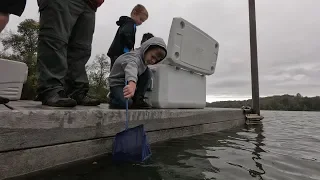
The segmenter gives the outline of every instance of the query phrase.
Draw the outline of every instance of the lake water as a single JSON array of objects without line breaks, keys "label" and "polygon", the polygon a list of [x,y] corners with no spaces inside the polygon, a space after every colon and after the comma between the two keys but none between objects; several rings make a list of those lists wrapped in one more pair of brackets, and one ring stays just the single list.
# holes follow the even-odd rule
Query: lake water
[{"label": "lake water", "polygon": [[289,180],[320,180],[320,112],[303,112],[261,111],[262,115],[264,116],[263,125],[254,127],[242,127],[226,131],[179,139],[158,143],[151,146],[153,153],[152,159],[143,165],[125,165],[117,166],[110,164],[110,157],[102,157],[98,159],[82,162],[78,164],[32,175],[33,176],[25,177],[21,179],[44,180],[121,180],[133,179],[142,180],[198,180],[202,179],[237,180],[264,179]]}]

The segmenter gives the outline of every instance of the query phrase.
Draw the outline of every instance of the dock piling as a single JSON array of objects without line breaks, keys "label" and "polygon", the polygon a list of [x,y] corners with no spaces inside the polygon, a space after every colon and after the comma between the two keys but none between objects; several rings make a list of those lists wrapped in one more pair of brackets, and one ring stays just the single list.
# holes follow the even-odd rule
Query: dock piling
[{"label": "dock piling", "polygon": [[249,16],[250,36],[250,41],[251,61],[251,73],[252,93],[252,105],[254,113],[260,115],[260,111],[259,92],[259,86],[258,67],[257,47],[256,27],[255,6],[255,0],[248,0],[249,4]]}]

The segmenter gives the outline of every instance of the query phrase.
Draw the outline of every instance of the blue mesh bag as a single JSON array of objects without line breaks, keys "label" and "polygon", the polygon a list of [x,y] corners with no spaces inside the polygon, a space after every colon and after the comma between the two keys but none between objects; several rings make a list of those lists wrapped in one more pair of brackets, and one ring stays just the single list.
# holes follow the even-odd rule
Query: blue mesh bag
[{"label": "blue mesh bag", "polygon": [[140,125],[132,128],[128,128],[128,100],[126,100],[126,117],[125,130],[116,134],[113,144],[112,156],[112,160],[116,162],[128,162],[137,163],[142,162],[148,159],[151,155],[151,151],[144,128],[143,124]]}]

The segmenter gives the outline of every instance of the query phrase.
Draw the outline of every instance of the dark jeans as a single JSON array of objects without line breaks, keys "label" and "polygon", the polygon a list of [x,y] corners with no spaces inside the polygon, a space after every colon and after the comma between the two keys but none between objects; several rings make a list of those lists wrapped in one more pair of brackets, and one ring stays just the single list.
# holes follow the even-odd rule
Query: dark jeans
[{"label": "dark jeans", "polygon": [[[136,91],[134,97],[128,101],[129,107],[132,105],[133,101],[137,100],[140,98],[144,97],[145,94],[151,82],[152,73],[150,69],[148,68],[147,67],[146,71],[139,76],[138,75],[138,79]],[[118,86],[110,87],[110,105],[111,105],[116,108],[124,109],[126,106],[126,100],[124,97],[123,89],[125,86],[125,82],[123,86]]]},{"label": "dark jeans", "polygon": [[86,94],[89,89],[89,84],[85,66],[91,55],[91,49],[93,36],[95,25],[95,11],[83,0],[38,0],[40,16],[40,24],[38,48],[38,53],[37,66],[39,75],[38,86],[39,99],[45,99],[49,94],[54,93],[64,89],[68,95],[72,96],[78,94]]}]

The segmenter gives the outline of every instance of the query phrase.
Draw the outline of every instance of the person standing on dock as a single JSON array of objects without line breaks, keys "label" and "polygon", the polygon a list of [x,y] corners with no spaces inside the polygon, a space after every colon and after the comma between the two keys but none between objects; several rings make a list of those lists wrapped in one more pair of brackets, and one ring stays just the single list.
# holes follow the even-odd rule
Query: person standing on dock
[{"label": "person standing on dock", "polygon": [[40,25],[37,58],[37,66],[39,75],[38,84],[38,95],[37,100],[41,100],[43,105],[58,107],[73,107],[77,105],[95,106],[100,104],[99,100],[88,97],[89,83],[86,71],[85,66],[91,55],[91,50],[93,35],[95,27],[95,15],[97,8],[101,6],[104,0],[37,0],[40,14]]},{"label": "person standing on dock", "polygon": [[0,3],[0,34],[2,31],[6,26],[9,21],[9,17],[11,13],[12,14],[20,17],[24,11],[26,4],[26,0],[1,0]]},{"label": "person standing on dock", "polygon": [[137,4],[133,9],[130,17],[126,16],[121,16],[117,22],[116,23],[119,27],[117,31],[113,41],[109,49],[107,54],[109,57],[111,61],[110,70],[110,72],[116,60],[119,56],[134,49],[136,30],[136,26],[140,25],[148,19],[148,12],[144,6],[140,4]]}]

